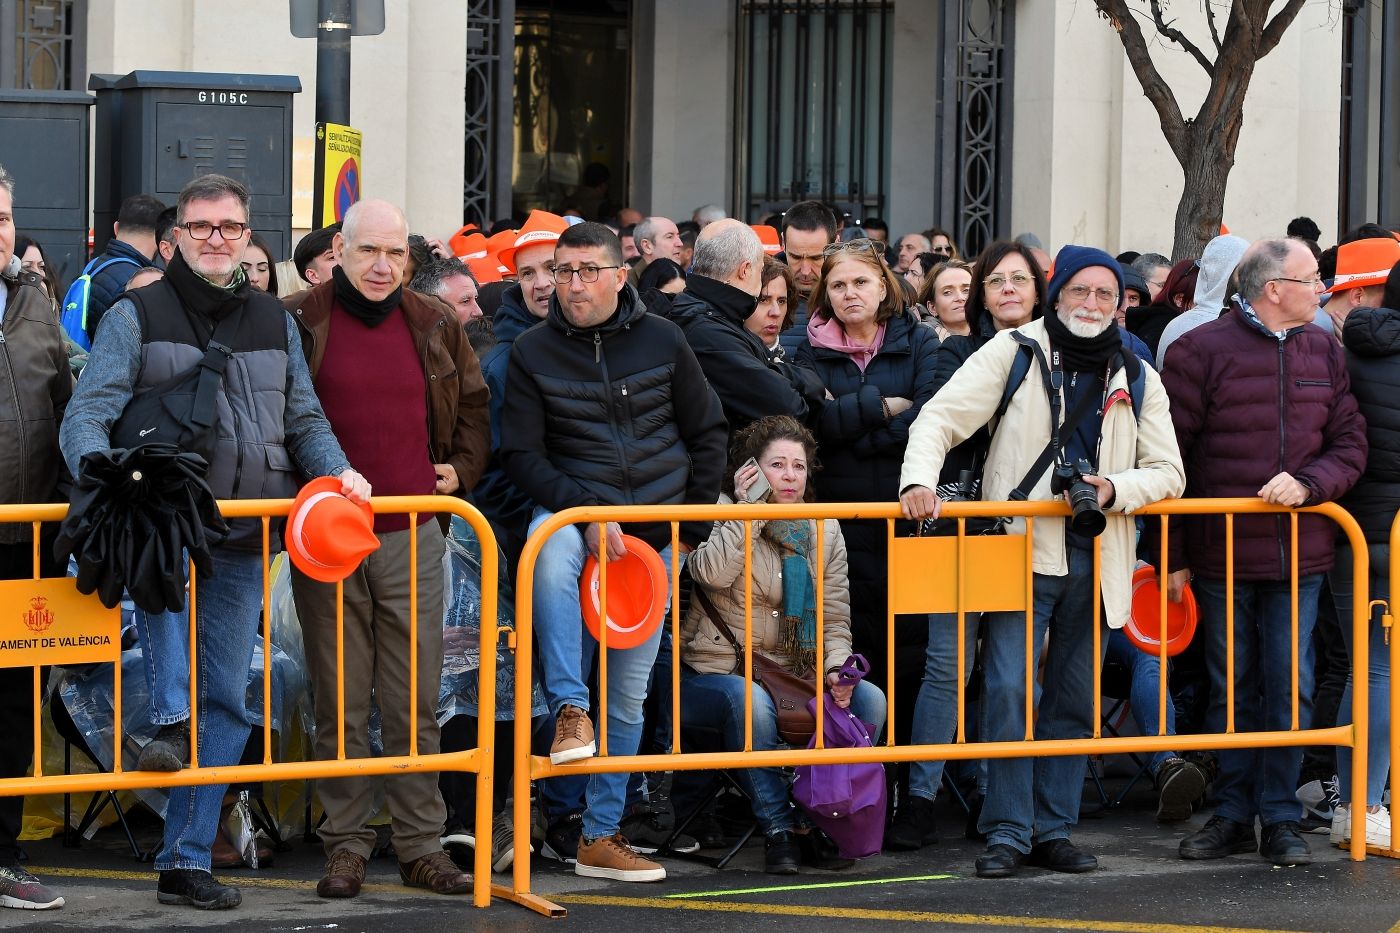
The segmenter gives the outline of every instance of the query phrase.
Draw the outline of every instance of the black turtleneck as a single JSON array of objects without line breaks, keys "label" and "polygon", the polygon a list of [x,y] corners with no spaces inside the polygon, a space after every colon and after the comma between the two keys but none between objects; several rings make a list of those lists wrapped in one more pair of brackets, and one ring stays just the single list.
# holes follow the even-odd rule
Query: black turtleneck
[{"label": "black turtleneck", "polygon": [[349,280],[338,264],[332,271],[332,275],[336,299],[348,313],[370,327],[376,327],[386,319],[390,312],[400,304],[402,292],[402,284],[382,300],[372,301],[364,296]]}]

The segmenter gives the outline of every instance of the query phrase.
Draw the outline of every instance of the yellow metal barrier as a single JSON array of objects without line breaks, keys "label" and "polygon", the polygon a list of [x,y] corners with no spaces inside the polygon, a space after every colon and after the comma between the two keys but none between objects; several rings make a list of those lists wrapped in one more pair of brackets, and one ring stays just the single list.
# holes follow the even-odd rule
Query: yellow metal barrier
[{"label": "yellow metal barrier", "polygon": [[[1332,520],[1344,531],[1356,554],[1353,671],[1367,670],[1368,559],[1362,531],[1348,513],[1333,503],[1295,510],[1269,505],[1257,499],[1168,500],[1138,511],[1137,515],[1187,516],[1224,515],[1227,532],[1227,722],[1224,734],[1165,735],[1167,678],[1161,678],[1158,736],[1104,737],[1098,731],[1089,739],[1034,740],[1030,730],[1034,650],[1028,634],[1032,631],[1032,558],[1036,519],[1066,517],[1069,509],[1061,502],[945,502],[942,515],[957,519],[1009,516],[1027,519],[1025,534],[991,538],[968,538],[961,520],[957,536],[931,540],[894,538],[894,523],[900,516],[898,503],[648,506],[576,508],[552,515],[531,535],[521,555],[516,590],[517,637],[514,794],[515,856],[510,899],[544,913],[563,917],[563,909],[531,893],[528,835],[518,830],[530,825],[529,787],[532,780],[567,774],[794,766],[814,763],[889,762],[1323,745],[1352,747],[1355,771],[1353,796],[1364,801],[1368,690],[1364,677],[1355,678],[1352,725],[1306,730],[1299,721],[1297,541],[1299,515],[1316,514]],[[745,618],[752,619],[752,520],[808,519],[817,521],[816,681],[822,678],[824,568],[820,547],[824,520],[886,520],[891,544],[888,628],[892,663],[895,616],[902,613],[958,612],[959,660],[974,646],[964,645],[963,613],[996,609],[1027,612],[1027,733],[1025,741],[969,743],[965,740],[963,687],[958,685],[958,724],[954,744],[895,746],[891,727],[882,746],[858,749],[822,747],[822,684],[817,683],[817,748],[752,751],[752,703],[746,691],[744,750],[688,754],[677,741],[668,755],[607,755],[607,625],[600,626],[599,705],[594,718],[599,756],[561,766],[530,753],[528,705],[533,652],[533,606],[535,565],[546,539],[566,525],[609,522],[669,523],[673,554],[679,554],[679,524],[688,521],[746,521],[744,584]],[[1292,547],[1292,721],[1290,730],[1237,733],[1234,720],[1234,515],[1277,514],[1289,516]],[[678,602],[673,599],[670,619],[673,647],[671,722],[680,723],[681,620]],[[745,625],[743,676],[752,684],[753,627]],[[886,692],[888,723],[897,721],[893,662]],[[1161,586],[1162,660],[1165,671],[1167,586]],[[1100,648],[1101,597],[1095,586],[1095,650]],[[1356,861],[1365,856],[1364,834],[1354,835],[1349,852]],[[959,571],[943,577],[928,572],[930,558]],[[1094,723],[1101,722],[1099,672],[1095,665]],[[1163,521],[1161,553],[1166,554],[1171,527]],[[600,584],[600,618],[607,617],[605,584]],[[678,588],[679,560],[672,560],[672,593]],[[600,553],[600,580],[606,580],[607,557]],[[1099,544],[1095,539],[1095,578],[1099,574]]]},{"label": "yellow metal barrier", "polygon": [[[479,511],[462,500],[445,496],[375,497],[371,504],[376,514],[408,514],[410,528],[416,527],[419,513],[448,513],[466,520],[481,542],[481,598],[478,732],[476,749],[422,756],[417,753],[417,639],[410,639],[410,746],[409,755],[359,759],[345,757],[343,673],[344,625],[342,584],[337,584],[337,756],[335,760],[274,762],[272,758],[271,651],[263,651],[263,763],[209,768],[198,766],[196,619],[198,583],[193,565],[189,573],[191,767],[172,773],[123,770],[122,763],[121,663],[114,663],[114,702],[113,771],[106,773],[71,775],[43,774],[40,720],[40,667],[35,664],[34,775],[0,780],[0,795],[95,792],[177,786],[326,778],[418,772],[459,771],[476,773],[476,839],[490,841],[492,820],[496,662],[499,554],[492,528]],[[253,518],[261,520],[263,561],[262,639],[271,645],[270,531],[272,519],[287,516],[293,500],[229,500],[218,503],[225,519]],[[0,523],[28,523],[33,525],[35,580],[39,579],[41,525],[62,522],[68,506],[60,505],[0,505]],[[488,907],[492,896],[490,844],[475,846],[473,904]],[[419,610],[439,612],[439,608],[417,605],[416,536],[410,536],[410,625],[415,627]],[[95,595],[85,598],[94,612],[107,612]]]}]

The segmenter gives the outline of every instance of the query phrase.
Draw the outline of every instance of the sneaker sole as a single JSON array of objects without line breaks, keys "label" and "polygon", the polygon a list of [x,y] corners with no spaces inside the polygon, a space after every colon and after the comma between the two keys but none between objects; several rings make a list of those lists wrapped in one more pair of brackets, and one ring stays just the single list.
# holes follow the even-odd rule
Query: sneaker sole
[{"label": "sneaker sole", "polygon": [[551,763],[556,765],[565,764],[593,757],[596,755],[596,743],[592,743],[573,749],[569,749],[556,753],[551,750],[550,759]]},{"label": "sneaker sole", "polygon": [[663,866],[655,869],[637,870],[616,869],[575,863],[575,873],[580,876],[628,882],[654,882],[664,880],[666,876],[666,871]]},{"label": "sneaker sole", "polygon": [[[510,868],[514,860],[514,849],[511,847],[506,849],[496,857],[492,864],[492,870],[495,872],[503,872]],[[528,850],[532,855],[535,850],[533,845],[529,845]]]},{"label": "sneaker sole", "polygon": [[143,753],[138,759],[135,770],[142,771],[152,771],[169,773],[183,770],[185,766],[178,756],[170,752],[157,751],[149,754],[143,748]]},{"label": "sneaker sole", "polygon": [[29,901],[8,895],[0,895],[0,907],[31,910],[43,910],[60,908],[65,905],[65,899],[61,896],[56,897],[52,902],[44,903]]},{"label": "sneaker sole", "polygon": [[1181,821],[1190,817],[1195,802],[1204,794],[1206,787],[1204,776],[1197,770],[1188,766],[1181,769],[1171,776],[1162,787],[1156,819],[1163,822]]},{"label": "sneaker sole", "polygon": [[199,901],[186,895],[170,894],[158,892],[157,896],[158,902],[164,905],[187,905],[203,910],[229,909],[241,905],[241,896],[236,892],[231,896],[222,896],[209,901]]}]

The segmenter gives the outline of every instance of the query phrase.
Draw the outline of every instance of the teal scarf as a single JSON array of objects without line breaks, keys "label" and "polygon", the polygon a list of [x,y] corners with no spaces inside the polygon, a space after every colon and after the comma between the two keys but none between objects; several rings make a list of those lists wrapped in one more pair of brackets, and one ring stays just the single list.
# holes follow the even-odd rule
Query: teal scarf
[{"label": "teal scarf", "polygon": [[780,650],[794,661],[798,675],[812,670],[816,662],[816,602],[814,582],[809,558],[812,550],[813,524],[806,520],[776,520],[767,522],[762,533],[783,550],[782,573],[783,622],[779,642]]}]

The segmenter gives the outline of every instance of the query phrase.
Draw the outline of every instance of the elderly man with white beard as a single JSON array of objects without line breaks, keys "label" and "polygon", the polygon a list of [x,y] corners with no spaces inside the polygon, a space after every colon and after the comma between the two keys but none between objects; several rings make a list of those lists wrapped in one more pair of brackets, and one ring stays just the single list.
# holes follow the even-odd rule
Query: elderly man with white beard
[{"label": "elderly man with white beard", "polygon": [[[1044,680],[1033,734],[1037,740],[1089,737],[1094,732],[1093,674],[1108,643],[1110,630],[1128,622],[1135,554],[1134,510],[1181,493],[1186,481],[1166,396],[1158,375],[1124,348],[1113,312],[1123,299],[1124,285],[1120,265],[1102,250],[1070,245],[1057,255],[1046,301],[1055,312],[1016,329],[1002,331],[969,359],[912,424],[900,483],[903,515],[914,520],[937,517],[942,503],[934,492],[946,453],[993,419],[1008,385],[1014,390],[1003,416],[994,426],[981,489],[983,500],[1049,500],[1063,495],[1073,506],[1074,518],[1036,520],[1033,550],[1034,647],[1045,654]],[[989,783],[978,826],[989,844],[975,866],[979,877],[1007,877],[1025,863],[1063,872],[1086,872],[1098,867],[1095,857],[1076,848],[1068,838],[1078,816],[1085,764],[1083,755],[990,760]],[[1016,741],[1025,737],[1027,637],[1024,611],[985,613],[982,626],[986,741]],[[1094,536],[1100,537],[1102,616],[1098,656],[1094,652]],[[1023,533],[1023,518],[1009,530]],[[1024,353],[1030,365],[1015,365]]]}]

